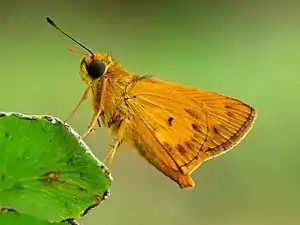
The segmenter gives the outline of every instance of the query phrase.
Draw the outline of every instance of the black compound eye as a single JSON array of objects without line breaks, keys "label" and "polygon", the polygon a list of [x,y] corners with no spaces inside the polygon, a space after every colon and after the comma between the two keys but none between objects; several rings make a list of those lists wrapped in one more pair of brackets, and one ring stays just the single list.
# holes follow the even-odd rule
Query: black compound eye
[{"label": "black compound eye", "polygon": [[94,79],[100,78],[103,74],[105,72],[106,66],[104,62],[100,60],[95,60],[93,61],[88,65],[87,70],[88,73],[91,78]]}]

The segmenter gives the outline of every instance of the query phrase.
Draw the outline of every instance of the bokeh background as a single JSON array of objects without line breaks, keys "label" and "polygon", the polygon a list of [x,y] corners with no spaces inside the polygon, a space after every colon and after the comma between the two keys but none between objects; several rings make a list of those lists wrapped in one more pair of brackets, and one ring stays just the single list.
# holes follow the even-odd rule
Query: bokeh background
[{"label": "bokeh background", "polygon": [[[300,63],[300,4],[296,1],[261,1],[215,0],[211,1],[135,0],[80,1],[76,0],[26,1],[2,0],[0,10],[0,42],[1,58],[0,91],[0,111],[15,111],[33,114],[52,114],[65,120],[79,100],[85,88],[78,74],[81,56],[68,51],[67,46],[73,43],[45,23],[45,16],[50,16],[64,29],[94,51],[109,52],[128,69],[134,73],[154,75],[158,78],[213,91],[236,97],[255,107],[258,112],[257,122],[248,137],[231,152],[204,164],[193,175],[197,185],[194,190],[181,190],[172,182],[143,160],[132,148],[121,148],[113,162],[113,182],[110,198],[84,218],[78,220],[84,225],[108,224],[113,225],[183,225],[271,225],[300,224],[300,121]],[[85,140],[101,160],[107,153],[111,138],[106,129],[100,128]],[[90,101],[86,102],[70,123],[80,134],[86,130],[92,114]]]}]

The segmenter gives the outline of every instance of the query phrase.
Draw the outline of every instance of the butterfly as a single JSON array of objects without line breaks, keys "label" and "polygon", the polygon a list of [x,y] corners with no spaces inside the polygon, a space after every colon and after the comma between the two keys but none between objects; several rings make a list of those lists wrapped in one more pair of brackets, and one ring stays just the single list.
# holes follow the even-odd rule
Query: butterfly
[{"label": "butterfly", "polygon": [[256,110],[240,100],[213,92],[201,90],[194,88],[160,80],[150,76],[135,76],[125,69],[108,54],[94,53],[66,33],[47,16],[47,22],[89,52],[84,57],[80,65],[80,76],[87,86],[80,101],[69,118],[73,116],[83,101],[90,95],[93,103],[93,114],[88,131],[84,134],[83,138],[90,134],[98,123],[110,129],[115,140],[105,162],[110,165],[116,151],[122,143],[128,143],[137,149],[142,156],[162,173],[178,184],[181,189],[195,187],[191,174],[204,162],[229,151],[241,141],[251,129],[256,117]]}]

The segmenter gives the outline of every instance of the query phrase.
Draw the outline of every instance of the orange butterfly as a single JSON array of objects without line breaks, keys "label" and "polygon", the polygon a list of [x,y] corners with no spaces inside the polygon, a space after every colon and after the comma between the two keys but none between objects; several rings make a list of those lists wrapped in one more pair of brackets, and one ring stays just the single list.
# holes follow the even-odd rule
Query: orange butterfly
[{"label": "orange butterfly", "polygon": [[109,165],[118,147],[125,141],[134,146],[143,157],[165,175],[177,183],[181,188],[194,187],[195,183],[191,177],[192,172],[205,161],[229,151],[245,137],[252,127],[256,116],[256,110],[239,100],[208,91],[199,90],[194,88],[163,81],[147,76],[140,77],[132,74],[123,68],[119,63],[115,62],[109,54],[94,53],[60,29],[48,16],[47,20],[51,25],[85,49],[90,53],[84,57],[80,65],[80,74],[87,86],[81,100],[69,118],[74,114],[80,105],[87,97],[90,92],[92,93],[94,112],[89,129],[82,137],[86,137],[95,127],[100,118],[101,123],[110,129],[115,137],[115,142],[107,158]]}]

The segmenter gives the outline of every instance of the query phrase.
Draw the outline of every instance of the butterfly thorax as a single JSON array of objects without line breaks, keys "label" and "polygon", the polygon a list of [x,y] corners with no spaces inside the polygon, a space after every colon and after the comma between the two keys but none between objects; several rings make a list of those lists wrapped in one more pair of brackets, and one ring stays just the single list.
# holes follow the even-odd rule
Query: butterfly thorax
[{"label": "butterfly thorax", "polygon": [[[91,85],[92,89],[93,107],[95,112],[97,112],[101,109],[100,102],[102,102],[102,107],[103,113],[100,117],[102,124],[113,129],[113,130],[117,130],[119,126],[122,121],[124,116],[128,115],[128,109],[125,104],[124,98],[126,98],[126,91],[128,87],[136,78],[135,76],[131,74],[123,68],[117,63],[113,61],[111,55],[107,54],[97,53],[92,54],[94,55],[86,55],[82,61],[80,65],[80,74],[82,79],[86,84]],[[99,74],[99,77],[96,76],[90,73],[89,69],[94,62],[102,63],[104,66],[103,74]],[[101,67],[98,72],[102,71]]]}]

